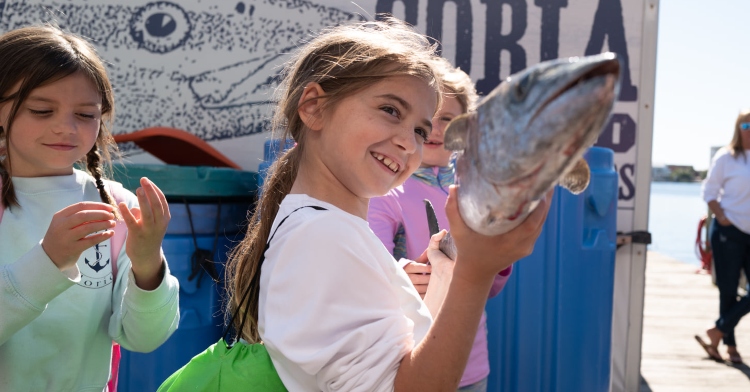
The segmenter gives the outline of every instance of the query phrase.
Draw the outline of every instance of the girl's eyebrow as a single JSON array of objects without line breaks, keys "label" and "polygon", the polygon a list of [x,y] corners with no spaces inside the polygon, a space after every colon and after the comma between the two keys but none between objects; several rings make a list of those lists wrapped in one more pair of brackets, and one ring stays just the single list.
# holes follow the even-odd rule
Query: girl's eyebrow
[{"label": "girl's eyebrow", "polygon": [[[407,101],[400,97],[394,94],[384,94],[377,97],[384,98],[394,100],[398,102],[402,106],[403,106],[406,111],[411,111],[411,105]],[[427,119],[422,119],[423,125],[431,131],[432,129],[432,125],[431,118]]]},{"label": "girl's eyebrow", "polygon": [[[46,103],[54,103],[52,104],[58,103],[58,101],[44,97],[38,96],[32,96],[34,95],[27,97],[27,101],[32,101]],[[102,104],[98,102],[85,102],[83,103],[77,104],[76,106],[88,107],[92,107],[99,108]]]}]

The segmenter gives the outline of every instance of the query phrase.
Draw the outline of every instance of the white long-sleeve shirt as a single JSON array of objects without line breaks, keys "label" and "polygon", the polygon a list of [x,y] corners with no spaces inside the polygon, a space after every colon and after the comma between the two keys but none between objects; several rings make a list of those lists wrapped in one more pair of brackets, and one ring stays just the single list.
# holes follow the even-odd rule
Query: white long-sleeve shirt
[{"label": "white long-sleeve shirt", "polygon": [[[261,272],[259,315],[259,331],[282,381],[289,391],[392,391],[396,373],[402,357],[424,338],[432,322],[430,313],[404,271],[370,229],[367,221],[343,211],[332,205],[304,195],[287,195],[281,204],[272,229],[272,233],[284,217],[290,215],[271,240]],[[291,214],[296,208],[309,205],[324,207],[326,211],[304,208]]]},{"label": "white long-sleeve shirt", "polygon": [[[152,291],[143,291],[135,285],[129,259],[123,246],[118,257],[118,275],[113,289],[109,239],[83,252],[75,267],[62,272],[56,267],[40,245],[54,213],[72,204],[83,201],[102,201],[91,175],[77,170],[72,175],[40,178],[12,178],[20,207],[6,208],[0,225],[0,391],[104,391],[109,377],[112,339],[130,351],[148,352],[154,350],[168,338],[178,325],[178,282],[166,267],[164,279],[159,287]],[[126,204],[132,207],[138,205],[136,196],[129,192]]]},{"label": "white long-sleeve shirt", "polygon": [[750,234],[750,150],[745,150],[746,160],[741,156],[733,157],[727,148],[720,148],[712,160],[707,176],[702,185],[702,199],[707,202],[714,200],[718,201],[729,221],[743,232]]}]

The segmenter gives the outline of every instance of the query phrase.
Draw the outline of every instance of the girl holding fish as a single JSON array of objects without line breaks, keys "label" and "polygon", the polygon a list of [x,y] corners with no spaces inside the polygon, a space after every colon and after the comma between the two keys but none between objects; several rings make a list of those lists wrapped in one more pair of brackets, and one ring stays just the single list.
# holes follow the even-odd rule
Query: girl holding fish
[{"label": "girl holding fish", "polygon": [[[423,157],[420,167],[401,185],[394,188],[384,196],[371,199],[368,214],[368,222],[373,231],[403,267],[419,294],[424,297],[430,280],[431,264],[414,262],[429,244],[430,236],[423,200],[427,199],[437,206],[445,205],[448,194],[448,187],[454,183],[455,169],[451,161],[452,152],[443,148],[444,131],[451,120],[474,109],[478,98],[471,78],[464,71],[453,67],[445,58],[438,58],[435,62],[443,87],[443,102],[432,120],[433,129],[423,147]],[[459,385],[461,391],[486,391],[488,374],[490,370],[487,343],[486,316],[483,312],[474,340],[467,365]],[[512,265],[497,274],[489,292],[489,298],[496,296],[505,285],[512,271]],[[436,216],[440,227],[447,227],[448,219],[443,209],[436,209]]]},{"label": "girl holding fish", "polygon": [[495,237],[479,235],[464,224],[458,212],[455,186],[450,187],[445,210],[459,254],[455,263],[437,249],[444,231],[434,236],[426,250],[414,261],[431,264],[431,280],[423,301],[408,276],[370,228],[366,220],[370,199],[384,194],[405,182],[421,164],[423,145],[431,137],[433,117],[442,99],[442,83],[435,67],[435,49],[425,37],[395,19],[329,27],[298,50],[285,68],[275,122],[283,137],[292,137],[297,144],[276,161],[250,222],[247,235],[229,258],[230,310],[249,315],[247,320],[234,320],[242,338],[250,342],[263,342],[287,390],[360,391],[456,391],[474,342],[488,294],[498,274],[532,251],[550,205],[545,200],[518,228]]},{"label": "girl holding fish", "polygon": [[[0,156],[0,175],[2,182],[0,234],[0,391],[39,391],[106,390],[110,375],[113,340],[129,350],[147,352],[156,349],[178,327],[178,282],[170,273],[160,250],[170,217],[168,206],[162,192],[145,177],[135,195],[123,189],[117,192],[126,199],[116,205],[111,190],[120,184],[103,181],[103,165],[116,148],[107,126],[112,124],[114,98],[104,65],[90,44],[81,38],[50,26],[17,28],[0,36]],[[124,221],[128,234],[117,258],[118,273],[115,277],[110,249],[118,214]]]}]

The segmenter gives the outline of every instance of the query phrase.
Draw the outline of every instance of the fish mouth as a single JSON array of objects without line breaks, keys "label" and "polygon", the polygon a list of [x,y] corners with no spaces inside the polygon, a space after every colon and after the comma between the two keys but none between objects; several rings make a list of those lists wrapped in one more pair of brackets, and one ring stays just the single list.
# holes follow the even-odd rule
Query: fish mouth
[{"label": "fish mouth", "polygon": [[496,184],[494,185],[499,194],[499,187],[513,187],[528,181],[538,175],[547,162],[546,160],[542,160],[524,174],[520,176],[516,177],[511,181],[500,184]]},{"label": "fish mouth", "polygon": [[372,156],[379,161],[386,167],[394,173],[398,173],[400,169],[400,165],[396,162],[394,161],[390,158],[381,154],[375,152],[371,152]]},{"label": "fish mouth", "polygon": [[566,84],[555,93],[550,96],[533,116],[528,123],[529,125],[533,123],[536,118],[553,102],[569,91],[573,89],[579,85],[597,78],[608,78],[619,79],[620,71],[620,63],[616,56],[612,55],[610,58],[593,63],[588,68],[583,70],[578,76]]}]

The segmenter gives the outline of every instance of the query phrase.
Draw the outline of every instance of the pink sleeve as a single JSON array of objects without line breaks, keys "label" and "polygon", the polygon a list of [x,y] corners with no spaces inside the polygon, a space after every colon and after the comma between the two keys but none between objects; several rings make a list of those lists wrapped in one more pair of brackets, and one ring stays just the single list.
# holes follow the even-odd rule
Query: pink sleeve
[{"label": "pink sleeve", "polygon": [[506,284],[512,272],[512,265],[507,268],[496,275],[495,279],[492,285],[488,298],[492,298],[498,295],[502,290]]},{"label": "pink sleeve", "polygon": [[370,199],[367,219],[371,230],[380,240],[392,255],[395,245],[394,238],[398,229],[401,219],[400,207],[394,197],[390,193],[383,196]]}]

